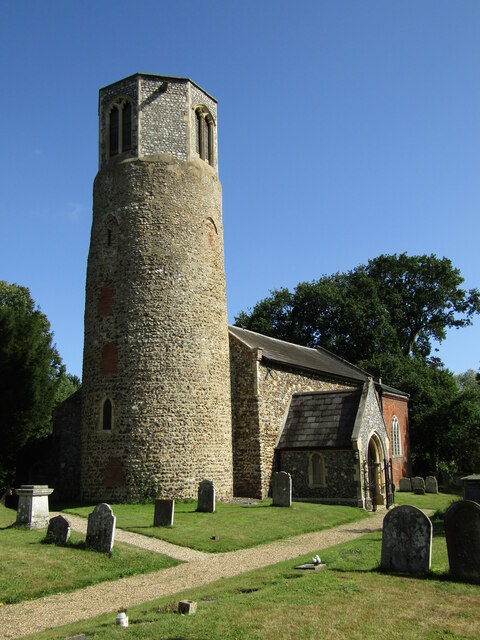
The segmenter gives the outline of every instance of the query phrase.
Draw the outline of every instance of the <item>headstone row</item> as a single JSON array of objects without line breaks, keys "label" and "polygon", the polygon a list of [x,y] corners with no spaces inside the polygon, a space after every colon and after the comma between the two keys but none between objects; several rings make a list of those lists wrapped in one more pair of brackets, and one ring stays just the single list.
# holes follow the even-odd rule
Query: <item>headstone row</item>
[{"label": "headstone row", "polygon": [[[432,543],[432,522],[421,510],[413,506],[403,505],[393,509],[385,516],[383,524],[381,558],[381,568],[386,571],[414,574],[426,573],[431,567]],[[480,505],[473,501],[464,500],[453,503],[445,512],[445,532],[451,577],[456,579],[480,583]]]},{"label": "headstone row", "polygon": [[399,492],[413,492],[420,495],[427,493],[438,493],[438,483],[435,476],[427,476],[425,480],[419,476],[411,478],[405,477],[400,479],[399,484]]}]

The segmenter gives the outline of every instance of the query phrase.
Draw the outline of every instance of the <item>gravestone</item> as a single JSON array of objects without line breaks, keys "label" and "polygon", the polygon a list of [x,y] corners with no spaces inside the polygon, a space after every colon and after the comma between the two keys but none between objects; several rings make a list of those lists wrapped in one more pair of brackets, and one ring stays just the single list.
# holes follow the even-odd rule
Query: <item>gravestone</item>
[{"label": "gravestone", "polygon": [[412,490],[412,480],[413,479],[404,477],[400,479],[399,484],[399,491],[402,492],[411,492]]},{"label": "gravestone", "polygon": [[172,499],[156,499],[155,501],[154,522],[153,526],[157,527],[164,526],[172,526],[174,519],[174,505],[175,501]]},{"label": "gravestone", "polygon": [[88,517],[88,521],[86,539],[86,545],[98,551],[105,553],[110,553],[113,547],[115,530],[116,519],[109,505],[105,503],[102,503],[97,505],[92,513]]},{"label": "gravestone", "polygon": [[203,480],[198,487],[198,494],[197,511],[202,512],[215,513],[215,490],[213,482],[209,480]]},{"label": "gravestone", "polygon": [[67,543],[70,536],[70,532],[71,530],[69,521],[64,517],[62,515],[58,515],[50,520],[47,531],[47,541],[52,542],[56,544],[62,545]]},{"label": "gravestone", "polygon": [[471,475],[462,478],[463,490],[463,498],[466,500],[471,500],[480,503],[480,475],[476,474]]},{"label": "gravestone", "polygon": [[418,476],[413,478],[412,479],[412,489],[415,494],[419,494],[421,495],[425,493],[425,482],[423,478]]},{"label": "gravestone", "polygon": [[427,476],[425,480],[425,492],[428,493],[438,493],[438,484],[437,480],[435,476]]},{"label": "gravestone", "polygon": [[197,602],[189,600],[182,600],[184,601],[179,601],[178,606],[178,611],[180,614],[187,615],[193,615],[196,613],[197,609]]},{"label": "gravestone", "polygon": [[431,565],[432,537],[433,528],[430,519],[419,509],[413,506],[403,505],[393,509],[386,514],[383,523],[381,557],[381,568],[386,571],[415,574],[421,574],[429,570]]},{"label": "gravestone", "polygon": [[480,505],[475,502],[467,500],[463,500],[454,503],[446,510],[444,521],[448,556],[451,576],[456,579],[480,583]]},{"label": "gravestone", "polygon": [[292,483],[291,476],[288,472],[281,471],[273,474],[272,479],[272,502],[273,506],[290,507],[292,502]]},{"label": "gravestone", "polygon": [[21,485],[20,489],[14,489],[19,498],[18,501],[16,526],[25,526],[28,528],[43,528],[48,526],[49,516],[49,511],[48,496],[54,491],[46,485]]}]

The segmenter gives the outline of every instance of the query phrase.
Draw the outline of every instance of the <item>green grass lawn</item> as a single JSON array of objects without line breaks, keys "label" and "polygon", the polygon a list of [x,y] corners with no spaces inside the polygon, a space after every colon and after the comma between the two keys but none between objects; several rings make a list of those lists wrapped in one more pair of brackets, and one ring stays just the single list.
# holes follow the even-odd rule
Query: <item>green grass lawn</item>
[{"label": "green grass lawn", "polygon": [[159,554],[150,553],[125,544],[115,544],[111,558],[107,555],[84,548],[84,536],[72,532],[68,546],[59,546],[41,543],[46,534],[46,529],[35,530],[19,529],[11,526],[15,521],[17,513],[0,505],[0,600],[4,605],[60,592],[69,591],[108,580],[113,580],[126,576],[153,571],[178,564],[175,560]]},{"label": "green grass lawn", "polygon": [[[174,523],[173,527],[153,527],[154,504],[115,504],[111,506],[117,520],[117,527],[150,536],[154,536],[175,544],[209,552],[221,552],[250,547],[260,544],[309,532],[325,529],[369,517],[363,510],[352,507],[314,504],[294,502],[290,508],[272,507],[270,499],[256,504],[248,505],[217,503],[215,513],[196,513],[196,501],[176,502]],[[65,509],[66,512],[86,517],[93,510],[93,506]]]},{"label": "green grass lawn", "polygon": [[403,492],[395,491],[395,503],[399,505],[410,505],[415,506],[421,509],[434,510],[432,511],[445,510],[454,501],[462,499],[460,495],[449,493],[441,493],[435,494],[431,493],[427,493],[423,495],[416,495],[410,492]]},{"label": "green grass lawn", "polygon": [[[126,630],[115,627],[115,613],[31,636],[38,640],[62,640],[75,634],[85,633],[93,640],[103,640],[128,637],[137,640],[299,640],[326,638],[333,640],[353,639],[394,640],[477,640],[480,636],[480,586],[450,581],[445,574],[448,564],[441,520],[435,520],[434,547],[432,572],[424,578],[389,575],[378,571],[381,546],[381,532],[370,534],[351,542],[329,548],[320,554],[327,568],[317,572],[304,572],[293,570],[296,564],[309,560],[307,556],[252,572],[131,608],[128,612],[130,627]],[[186,598],[196,601],[199,607],[195,616],[181,616],[175,613],[178,601]]]}]

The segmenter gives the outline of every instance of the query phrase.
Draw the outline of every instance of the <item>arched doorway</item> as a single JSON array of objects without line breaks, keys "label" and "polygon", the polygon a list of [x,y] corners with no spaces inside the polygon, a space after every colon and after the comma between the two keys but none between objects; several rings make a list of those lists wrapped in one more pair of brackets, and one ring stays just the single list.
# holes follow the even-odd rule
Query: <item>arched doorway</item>
[{"label": "arched doorway", "polygon": [[373,434],[369,441],[367,451],[367,458],[364,462],[364,478],[365,504],[366,508],[370,508],[375,511],[378,506],[386,505],[385,467],[385,456],[382,444],[377,434]]}]

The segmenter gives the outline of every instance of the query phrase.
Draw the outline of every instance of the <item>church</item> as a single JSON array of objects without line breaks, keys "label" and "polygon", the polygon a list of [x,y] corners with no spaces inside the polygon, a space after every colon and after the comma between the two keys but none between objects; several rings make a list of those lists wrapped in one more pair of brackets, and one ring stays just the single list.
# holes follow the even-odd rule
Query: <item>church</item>
[{"label": "church", "polygon": [[291,473],[294,499],[372,508],[391,503],[393,487],[410,469],[407,394],[390,387],[324,349],[300,347],[227,324],[221,187],[218,175],[217,101],[190,79],[138,73],[99,90],[99,168],[93,188],[93,217],[86,276],[83,387],[56,409],[53,422],[56,499],[119,502],[164,496],[178,499],[195,498],[199,482],[212,479],[218,499],[228,500],[235,496],[261,499],[268,495],[272,473],[282,470]]}]

